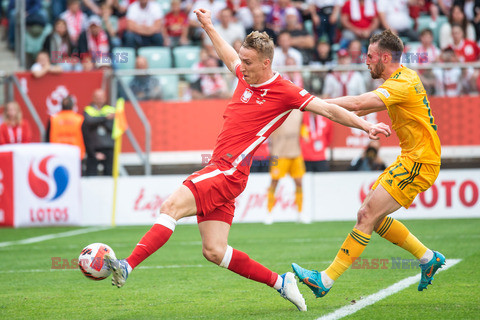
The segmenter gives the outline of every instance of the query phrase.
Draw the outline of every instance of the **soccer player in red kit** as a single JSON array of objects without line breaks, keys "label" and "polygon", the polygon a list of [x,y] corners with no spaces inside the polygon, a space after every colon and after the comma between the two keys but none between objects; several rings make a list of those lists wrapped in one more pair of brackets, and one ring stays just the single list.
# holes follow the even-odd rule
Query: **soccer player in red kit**
[{"label": "soccer player in red kit", "polygon": [[165,244],[173,233],[177,221],[184,217],[196,215],[201,236],[203,253],[206,259],[220,266],[228,269],[248,279],[263,283],[277,290],[281,296],[290,301],[301,311],[306,311],[305,301],[298,289],[294,275],[290,272],[279,275],[252,259],[245,253],[228,246],[228,235],[234,215],[234,200],[245,188],[250,170],[250,162],[255,151],[260,145],[287,117],[292,109],[308,110],[327,117],[339,123],[367,131],[371,139],[378,139],[378,134],[390,135],[390,128],[384,124],[372,124],[335,105],[327,103],[313,96],[303,89],[284,79],[271,69],[274,46],[272,41],[266,33],[253,32],[247,36],[238,53],[216,32],[211,21],[210,11],[198,8],[195,12],[202,27],[210,38],[219,56],[231,72],[237,76],[239,81],[233,96],[224,113],[224,126],[218,137],[211,160],[206,167],[188,177],[180,187],[161,205],[159,218],[153,226],[142,238],[128,258],[120,260],[105,256],[113,272],[112,284],[118,287],[123,286],[129,274],[135,267]]}]

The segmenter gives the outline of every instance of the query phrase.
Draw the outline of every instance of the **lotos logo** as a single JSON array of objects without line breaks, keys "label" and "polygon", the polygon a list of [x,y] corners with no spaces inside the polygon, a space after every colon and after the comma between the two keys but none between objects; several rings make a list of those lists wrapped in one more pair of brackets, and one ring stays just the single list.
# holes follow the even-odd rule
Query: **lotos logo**
[{"label": "lotos logo", "polygon": [[32,161],[29,168],[28,175],[28,179],[31,190],[37,197],[51,201],[55,200],[61,196],[65,191],[69,180],[69,176],[67,168],[55,162],[55,159],[53,155],[49,155],[40,160],[40,162],[34,163],[36,161]]},{"label": "lotos logo", "polygon": [[362,184],[361,188],[360,189],[360,201],[363,205],[363,203],[371,189],[374,184],[376,180],[375,180],[369,184]]}]

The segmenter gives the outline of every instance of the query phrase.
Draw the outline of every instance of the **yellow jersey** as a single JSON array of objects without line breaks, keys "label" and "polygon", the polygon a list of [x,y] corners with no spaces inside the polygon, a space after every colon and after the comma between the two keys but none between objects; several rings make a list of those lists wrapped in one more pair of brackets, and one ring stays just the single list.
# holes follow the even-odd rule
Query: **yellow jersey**
[{"label": "yellow jersey", "polygon": [[406,156],[416,162],[429,164],[440,165],[441,161],[441,146],[429,101],[422,83],[416,72],[402,65],[380,87],[373,91],[384,103],[387,108],[389,116],[392,122],[392,129],[396,132],[400,142],[401,152],[402,156]]}]

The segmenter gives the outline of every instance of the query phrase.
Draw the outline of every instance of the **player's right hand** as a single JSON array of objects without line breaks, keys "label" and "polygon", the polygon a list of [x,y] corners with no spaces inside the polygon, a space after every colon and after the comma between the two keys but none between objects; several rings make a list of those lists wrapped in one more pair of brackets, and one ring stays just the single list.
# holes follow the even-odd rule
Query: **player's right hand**
[{"label": "player's right hand", "polygon": [[194,11],[201,26],[204,30],[207,25],[212,24],[211,19],[211,12],[208,10],[201,8],[194,10]]}]

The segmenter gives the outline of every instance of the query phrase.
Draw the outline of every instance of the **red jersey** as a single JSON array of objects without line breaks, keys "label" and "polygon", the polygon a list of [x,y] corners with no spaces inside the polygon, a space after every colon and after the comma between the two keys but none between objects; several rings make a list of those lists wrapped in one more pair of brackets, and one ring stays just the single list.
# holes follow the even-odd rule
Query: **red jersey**
[{"label": "red jersey", "polygon": [[372,23],[374,19],[374,18],[378,16],[376,8],[376,4],[374,2],[374,11],[373,15],[367,16],[365,10],[365,5],[363,4],[359,4],[360,8],[360,20],[356,21],[355,22],[352,18],[351,5],[351,1],[346,1],[343,6],[341,10],[341,14],[346,14],[349,18],[349,22],[356,27],[360,29],[368,29]]},{"label": "red jersey", "polygon": [[31,142],[31,132],[30,127],[26,121],[22,121],[20,125],[13,127],[6,124],[8,123],[4,123],[0,125],[0,145],[3,144],[27,143]]},{"label": "red jersey", "polygon": [[251,160],[257,148],[266,140],[269,135],[283,123],[293,109],[299,109],[303,111],[308,104],[314,97],[305,90],[282,78],[279,73],[275,73],[273,77],[264,83],[256,85],[249,85],[244,79],[240,69],[240,65],[236,65],[235,71],[239,81],[232,98],[223,114],[224,122],[222,130],[217,139],[212,158],[213,162],[227,162],[230,168],[227,172],[231,173],[237,170],[248,175],[250,171]]},{"label": "red jersey", "polygon": [[463,41],[458,44],[460,45],[454,45],[453,43],[452,47],[455,52],[456,56],[458,57],[461,62],[474,62],[478,60],[479,56],[480,50],[476,43],[470,40],[466,39],[463,40]]},{"label": "red jersey", "polygon": [[303,157],[305,161],[321,161],[326,160],[326,150],[329,146],[332,140],[332,127],[333,129],[332,121],[324,117],[305,111],[302,125],[304,125],[308,131],[308,136],[306,140],[304,137],[299,138]]},{"label": "red jersey", "polygon": [[184,28],[188,28],[188,18],[187,14],[182,11],[181,11],[177,14],[172,13],[174,12],[170,12],[165,15],[165,25],[168,35],[172,37],[180,37]]}]

